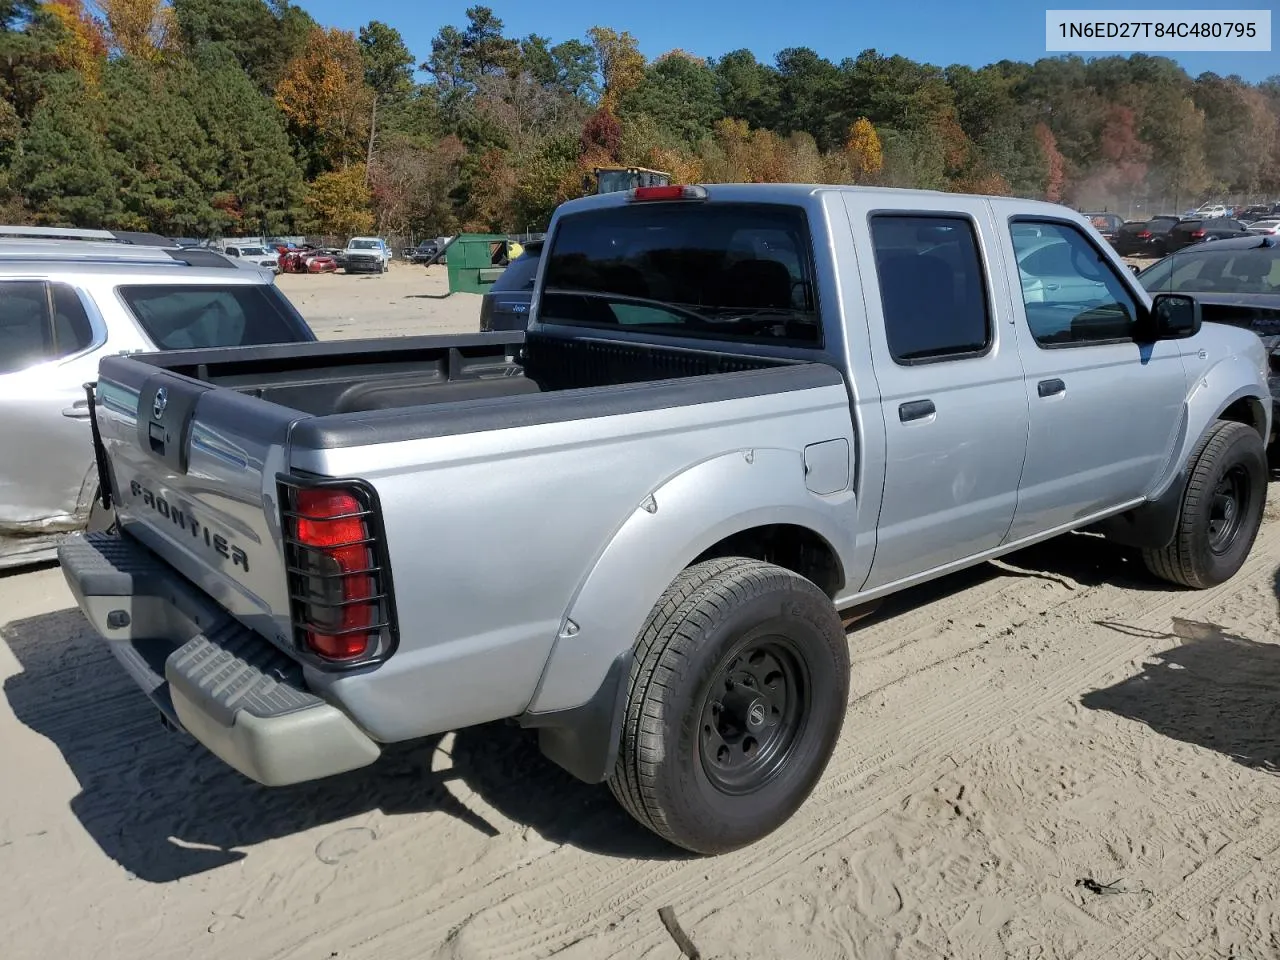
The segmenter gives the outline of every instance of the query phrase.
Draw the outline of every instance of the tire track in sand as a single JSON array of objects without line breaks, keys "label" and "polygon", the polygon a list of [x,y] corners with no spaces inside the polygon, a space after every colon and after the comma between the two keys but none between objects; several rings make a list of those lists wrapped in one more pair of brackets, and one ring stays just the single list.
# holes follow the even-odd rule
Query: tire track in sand
[{"label": "tire track in sand", "polygon": [[[719,859],[640,864],[588,855],[563,846],[510,872],[499,872],[434,909],[433,899],[456,892],[434,886],[398,904],[335,924],[327,935],[356,945],[351,956],[419,955],[423,943],[445,944],[440,955],[459,958],[547,956],[614,917],[626,915],[634,903],[676,903],[689,918],[704,916],[758,890],[828,846],[839,843],[936,774],[936,768],[1014,723],[1122,669],[1162,639],[1143,636],[1116,644],[1117,634],[1092,625],[1102,614],[1112,621],[1130,611],[1141,611],[1130,623],[1149,630],[1166,626],[1170,607],[1186,617],[1270,575],[1278,530],[1265,527],[1246,567],[1230,582],[1212,590],[1190,593],[1170,590],[1154,596],[1108,585],[1076,592],[1053,606],[1057,615],[1042,619],[1033,608],[1027,618],[1041,620],[1034,632],[1045,636],[1071,629],[1107,640],[1085,656],[1072,643],[1043,657],[1018,689],[999,686],[997,667],[966,676],[968,689],[960,693],[946,683],[916,704],[917,716],[905,723],[895,714],[851,732],[817,792],[786,827],[753,847]],[[655,916],[632,942],[637,952],[661,941],[664,934]],[[838,803],[866,773],[873,772],[852,810]],[[1008,623],[989,628],[984,635],[993,639],[1009,629]],[[946,600],[935,603],[938,618],[944,615]],[[1002,654],[1011,662],[1020,659],[1016,650]]]}]

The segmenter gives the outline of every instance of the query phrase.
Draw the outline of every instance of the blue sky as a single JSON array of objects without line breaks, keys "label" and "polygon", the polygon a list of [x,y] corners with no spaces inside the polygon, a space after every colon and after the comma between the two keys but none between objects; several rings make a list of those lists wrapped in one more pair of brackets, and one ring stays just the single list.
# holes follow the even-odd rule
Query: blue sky
[{"label": "blue sky", "polygon": [[[776,52],[790,46],[808,46],[835,62],[869,48],[943,66],[958,62],[978,66],[1005,58],[1030,62],[1044,56],[1045,3],[1010,0],[892,0],[871,3],[848,0],[642,0],[624,3],[578,0],[491,0],[488,4],[504,22],[508,36],[523,36],[535,32],[556,40],[584,37],[587,29],[597,24],[631,32],[649,58],[678,46],[703,56],[717,56],[740,47],[750,49],[761,59],[771,63]],[[354,30],[374,18],[398,28],[419,61],[429,55],[431,39],[443,25],[464,25],[467,0],[381,0],[358,4],[348,0],[301,0],[300,5],[325,25]],[[1276,0],[1201,0],[1191,3],[1114,0],[1104,4],[1055,0],[1052,9],[1273,9],[1273,48],[1272,52],[1172,54],[1194,76],[1206,70],[1256,81],[1280,73],[1280,59],[1275,33],[1280,24]]]}]

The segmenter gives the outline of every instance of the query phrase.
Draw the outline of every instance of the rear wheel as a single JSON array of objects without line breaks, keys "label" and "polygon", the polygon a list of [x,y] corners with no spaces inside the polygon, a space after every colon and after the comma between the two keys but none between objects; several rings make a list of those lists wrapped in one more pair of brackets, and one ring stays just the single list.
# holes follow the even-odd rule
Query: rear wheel
[{"label": "rear wheel", "polygon": [[841,621],[828,597],[813,583],[783,568],[743,557],[703,562],[684,571],[658,601],[643,630],[632,663],[621,745],[610,785],[615,797],[640,823],[676,845],[698,853],[720,853],[755,842],[783,824],[808,797],[829,761],[843,723],[849,684],[848,647]]},{"label": "rear wheel", "polygon": [[1267,490],[1267,455],[1262,439],[1252,427],[1240,423],[1223,421],[1216,424],[1193,453],[1191,470],[1173,541],[1160,550],[1144,550],[1144,560],[1152,573],[1171,582],[1198,589],[1218,585],[1236,574],[1246,559],[1260,528]]}]

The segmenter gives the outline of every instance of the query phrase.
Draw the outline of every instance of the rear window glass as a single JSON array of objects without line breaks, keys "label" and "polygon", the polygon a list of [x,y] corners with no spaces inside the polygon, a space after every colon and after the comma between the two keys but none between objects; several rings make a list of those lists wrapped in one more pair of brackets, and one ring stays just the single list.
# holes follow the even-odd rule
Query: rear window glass
[{"label": "rear window glass", "polygon": [[821,345],[809,230],[801,208],[774,204],[722,204],[690,202],[629,205],[563,217],[547,252],[540,315],[542,323],[625,329],[675,336],[810,346]]},{"label": "rear window glass", "polygon": [[133,285],[118,287],[119,294],[151,340],[161,349],[192,349],[305,341],[310,339],[307,329],[273,286],[261,285]]},{"label": "rear window glass", "polygon": [[490,288],[492,292],[507,293],[533,291],[539,259],[538,252],[527,253],[512,261]]}]

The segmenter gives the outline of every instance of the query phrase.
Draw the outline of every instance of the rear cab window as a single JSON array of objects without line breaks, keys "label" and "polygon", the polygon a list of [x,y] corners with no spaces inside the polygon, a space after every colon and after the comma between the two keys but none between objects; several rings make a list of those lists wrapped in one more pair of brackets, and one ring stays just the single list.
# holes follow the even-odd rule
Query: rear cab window
[{"label": "rear cab window", "polygon": [[652,333],[671,336],[819,348],[822,344],[810,230],[802,208],[780,204],[683,201],[631,204],[563,216],[543,255],[546,259],[539,320],[543,323]]},{"label": "rear cab window", "polygon": [[196,349],[311,341],[314,336],[301,317],[273,285],[266,284],[166,284],[162,285],[120,285],[117,293],[150,339],[160,349]]}]

